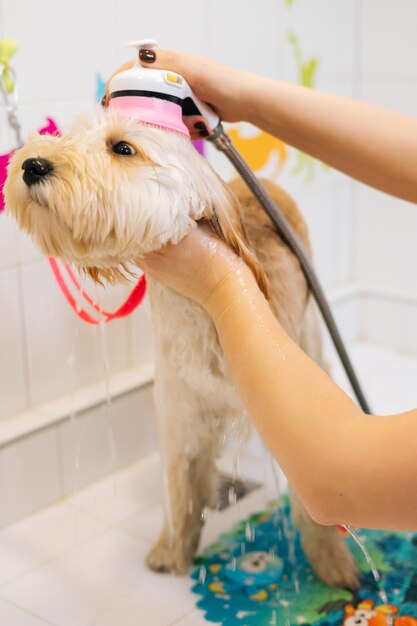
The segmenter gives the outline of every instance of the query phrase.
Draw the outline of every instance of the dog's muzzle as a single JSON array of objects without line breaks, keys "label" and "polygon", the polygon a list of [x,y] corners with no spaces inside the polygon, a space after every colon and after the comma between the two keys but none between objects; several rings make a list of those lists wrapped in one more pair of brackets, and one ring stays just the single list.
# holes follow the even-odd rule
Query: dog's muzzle
[{"label": "dog's muzzle", "polygon": [[30,187],[31,185],[36,184],[44,180],[52,173],[53,169],[52,163],[45,159],[39,158],[31,158],[25,160],[22,165],[22,169],[24,170],[23,179],[26,185]]}]

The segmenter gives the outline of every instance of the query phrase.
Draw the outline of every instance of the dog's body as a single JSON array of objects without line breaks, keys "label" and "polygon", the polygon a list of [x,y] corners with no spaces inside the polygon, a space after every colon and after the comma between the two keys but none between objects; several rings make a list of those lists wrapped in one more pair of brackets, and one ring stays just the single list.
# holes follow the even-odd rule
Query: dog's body
[{"label": "dog's body", "polygon": [[[228,189],[186,139],[175,133],[141,125],[135,121],[102,114],[87,120],[80,120],[73,131],[61,138],[33,137],[12,159],[5,191],[7,209],[14,213],[21,227],[30,232],[45,253],[60,257],[88,270],[94,278],[119,279],[124,265],[146,252],[157,249],[169,241],[178,241],[200,220],[206,220],[250,266],[284,329],[313,359],[322,364],[320,341],[316,315],[298,262],[281,240],[242,182],[235,181]],[[148,563],[154,570],[184,573],[191,563],[198,544],[205,506],[215,506],[219,477],[215,464],[226,423],[242,416],[243,408],[234,388],[212,321],[200,306],[156,281],[148,279],[157,346],[155,392],[165,478],[166,523],[162,535],[148,557]],[[308,515],[298,500],[292,497],[293,518],[302,535],[303,547],[317,575],[329,585],[351,587],[357,586],[357,572],[351,555],[336,528],[319,526]],[[269,190],[304,244],[309,249],[306,227],[296,206],[287,194],[270,183]]]}]

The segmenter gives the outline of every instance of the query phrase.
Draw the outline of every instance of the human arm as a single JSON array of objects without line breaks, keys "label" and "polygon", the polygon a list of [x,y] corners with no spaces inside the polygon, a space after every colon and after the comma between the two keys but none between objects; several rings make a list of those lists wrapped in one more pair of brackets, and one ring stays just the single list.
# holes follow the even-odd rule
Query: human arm
[{"label": "human arm", "polygon": [[205,58],[184,54],[170,50],[158,49],[152,67],[171,69],[183,75],[200,98],[213,106],[224,121],[247,121],[302,151],[306,152],[354,178],[380,190],[409,201],[417,202],[417,121],[398,113],[350,99],[263,77],[236,69]]},{"label": "human arm", "polygon": [[252,420],[263,440],[279,463],[314,519],[320,523],[403,529],[417,529],[417,467],[415,449],[417,434],[417,411],[385,417],[365,416],[340,388],[288,337],[280,326],[246,265],[219,241],[198,228],[175,246],[170,245],[138,261],[148,273],[201,304],[213,319],[237,389]]}]

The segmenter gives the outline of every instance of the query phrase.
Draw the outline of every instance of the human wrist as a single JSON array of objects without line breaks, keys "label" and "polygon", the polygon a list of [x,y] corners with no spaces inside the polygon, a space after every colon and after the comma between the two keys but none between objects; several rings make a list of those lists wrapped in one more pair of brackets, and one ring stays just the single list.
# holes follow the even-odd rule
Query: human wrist
[{"label": "human wrist", "polygon": [[248,72],[244,72],[239,83],[239,87],[236,87],[236,91],[235,95],[236,101],[236,110],[241,121],[247,122],[258,127],[259,115],[259,109],[264,101],[262,94],[263,87],[262,83],[264,78]]},{"label": "human wrist", "polygon": [[258,298],[260,298],[266,303],[264,296],[260,290],[252,271],[243,263],[241,267],[232,269],[223,276],[212,289],[206,299],[201,304],[216,325],[221,322],[225,315],[236,307],[241,307],[243,303],[252,302]]}]

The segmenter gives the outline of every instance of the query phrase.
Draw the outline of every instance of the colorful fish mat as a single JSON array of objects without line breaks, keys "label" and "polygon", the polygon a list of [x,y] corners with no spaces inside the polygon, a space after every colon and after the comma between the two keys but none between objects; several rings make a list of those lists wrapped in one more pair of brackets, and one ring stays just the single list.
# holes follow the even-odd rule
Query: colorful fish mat
[{"label": "colorful fish mat", "polygon": [[288,498],[284,497],[280,502],[270,503],[265,511],[253,514],[236,525],[231,531],[221,535],[218,541],[205,549],[202,555],[197,558],[191,576],[194,582],[193,592],[199,596],[197,605],[204,613],[206,621],[224,626],[378,626],[417,626],[417,533],[370,530],[356,530],[380,575],[378,583],[368,562],[356,541],[340,528],[351,549],[360,573],[360,584],[358,590],[328,588],[316,578],[302,550],[299,534],[292,523]]}]

